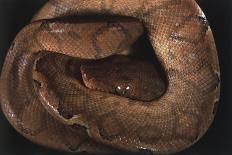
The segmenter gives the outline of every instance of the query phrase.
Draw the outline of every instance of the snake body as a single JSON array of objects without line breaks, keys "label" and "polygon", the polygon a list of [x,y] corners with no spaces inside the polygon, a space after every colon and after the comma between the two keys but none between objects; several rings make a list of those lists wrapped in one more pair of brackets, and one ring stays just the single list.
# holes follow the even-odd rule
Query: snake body
[{"label": "snake body", "polygon": [[[23,28],[16,37],[10,48],[6,57],[1,76],[0,87],[2,108],[5,115],[14,128],[23,135],[34,142],[47,147],[60,150],[75,152],[85,151],[90,152],[108,152],[116,149],[134,152],[145,151],[162,154],[167,154],[177,152],[189,147],[200,139],[212,123],[219,98],[220,84],[220,73],[217,53],[212,33],[205,16],[194,0],[80,0],[50,0],[36,15],[30,24]],[[93,81],[81,80],[90,75],[96,75],[95,70],[90,70],[83,63],[87,61],[104,59],[114,55],[127,55],[129,46],[137,40],[145,31],[157,58],[165,73],[168,84],[166,89],[158,99],[149,98],[141,99],[90,89],[99,87],[99,81],[96,77]],[[126,18],[115,18],[103,20],[102,16],[123,16]],[[152,91],[155,86],[165,89],[162,85],[151,84],[148,92]],[[95,16],[100,20],[83,20]],[[138,75],[127,71],[130,76]],[[154,82],[160,79],[148,80]],[[106,88],[104,83],[102,87]],[[114,83],[113,79],[110,83]]]}]

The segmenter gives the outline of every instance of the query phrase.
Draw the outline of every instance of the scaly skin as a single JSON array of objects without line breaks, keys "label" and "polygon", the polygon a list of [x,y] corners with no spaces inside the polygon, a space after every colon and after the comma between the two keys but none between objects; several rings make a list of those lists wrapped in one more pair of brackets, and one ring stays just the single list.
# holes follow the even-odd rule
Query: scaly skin
[{"label": "scaly skin", "polygon": [[[199,140],[208,129],[213,120],[215,112],[215,106],[219,99],[220,81],[220,75],[217,52],[211,30],[203,13],[194,0],[95,0],[51,0],[37,13],[32,22],[19,33],[10,48],[3,67],[0,84],[1,103],[4,113],[11,124],[23,135],[33,141],[47,147],[68,151],[108,152],[114,148],[135,152],[146,150],[154,153],[165,154],[177,152],[187,148]],[[80,61],[87,59],[99,59],[124,52],[143,32],[143,24],[146,29],[148,37],[157,57],[167,76],[168,86],[164,95],[157,100],[146,102],[131,99],[103,92],[90,90],[77,80],[81,76],[78,74],[71,74],[73,69],[66,66],[80,66],[80,64],[72,62],[71,57],[75,57]],[[132,17],[137,19],[121,19],[114,22],[98,21],[84,22],[76,17],[88,15],[111,15]],[[68,16],[76,16],[68,19],[59,19]],[[59,53],[57,56],[51,53]]]}]

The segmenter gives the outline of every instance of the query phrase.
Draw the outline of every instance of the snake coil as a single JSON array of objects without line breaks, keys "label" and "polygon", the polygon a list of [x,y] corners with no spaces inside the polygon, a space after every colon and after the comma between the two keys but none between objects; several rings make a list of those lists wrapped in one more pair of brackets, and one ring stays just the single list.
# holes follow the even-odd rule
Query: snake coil
[{"label": "snake coil", "polygon": [[[177,152],[189,147],[200,139],[212,123],[219,98],[220,84],[220,73],[217,53],[212,33],[205,16],[194,0],[80,0],[49,0],[36,15],[30,24],[23,28],[16,37],[9,50],[5,60],[0,80],[1,104],[4,114],[15,129],[23,135],[34,142],[47,147],[62,150],[76,152],[84,151],[91,152],[109,152],[115,149],[120,149],[133,152],[144,151],[165,154]],[[143,33],[143,29],[147,29],[147,36],[154,50],[158,60],[163,68],[167,78],[168,86],[164,94],[156,100],[146,102],[104,92],[88,89],[77,79],[81,78],[81,73],[77,71],[83,61],[103,59],[116,54],[122,54],[128,46],[132,44]],[[125,16],[120,20],[107,22],[103,20],[84,22],[82,17],[95,16]]]}]

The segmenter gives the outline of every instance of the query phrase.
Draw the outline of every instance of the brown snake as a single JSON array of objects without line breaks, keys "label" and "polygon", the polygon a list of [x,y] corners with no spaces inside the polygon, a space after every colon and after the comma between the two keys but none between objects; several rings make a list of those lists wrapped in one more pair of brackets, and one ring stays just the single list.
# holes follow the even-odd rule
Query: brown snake
[{"label": "brown snake", "polygon": [[[1,103],[4,114],[17,131],[34,142],[47,147],[62,150],[76,152],[84,151],[91,152],[106,152],[117,149],[135,152],[146,150],[154,153],[165,154],[177,152],[187,148],[200,139],[207,130],[212,122],[215,114],[215,108],[219,100],[220,84],[220,73],[217,53],[212,33],[205,16],[194,0],[50,0],[36,15],[30,24],[21,30],[12,44],[4,63],[0,81]],[[109,56],[115,55],[127,55],[132,52],[127,49],[145,32],[165,73],[167,84],[165,89],[152,66],[133,59],[129,60],[123,56],[115,59]],[[105,16],[118,16],[110,19],[104,19]],[[121,83],[120,77],[126,82]],[[115,62],[119,67],[113,67]],[[129,72],[120,74],[124,70]],[[90,19],[96,16],[97,20]],[[160,93],[155,90],[160,90],[164,91]],[[89,61],[95,62],[88,65]],[[162,95],[156,99],[156,95]]]}]

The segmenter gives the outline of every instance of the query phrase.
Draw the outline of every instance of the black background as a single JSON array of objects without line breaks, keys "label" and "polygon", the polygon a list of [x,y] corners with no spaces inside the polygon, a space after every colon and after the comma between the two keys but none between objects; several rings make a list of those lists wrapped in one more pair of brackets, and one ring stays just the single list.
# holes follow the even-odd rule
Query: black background
[{"label": "black background", "polygon": [[[217,114],[214,122],[207,133],[199,142],[189,149],[179,154],[182,155],[232,155],[232,89],[232,75],[231,71],[232,65],[232,0],[197,0],[198,3],[205,13],[213,31],[219,55],[222,79],[221,98]],[[33,15],[47,0],[0,0],[0,64],[1,68],[7,51],[13,39],[19,30],[28,23]],[[17,133],[8,123],[1,111],[0,112],[0,155],[42,155],[65,154],[65,153],[53,151],[39,146],[32,143]]]}]

